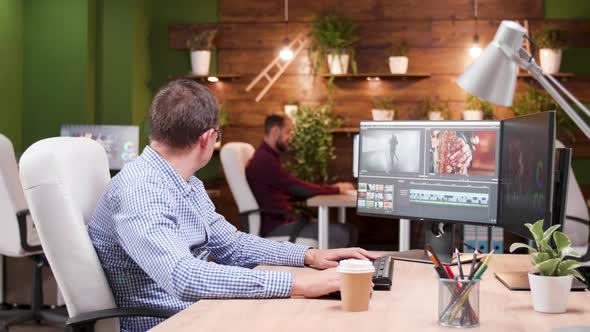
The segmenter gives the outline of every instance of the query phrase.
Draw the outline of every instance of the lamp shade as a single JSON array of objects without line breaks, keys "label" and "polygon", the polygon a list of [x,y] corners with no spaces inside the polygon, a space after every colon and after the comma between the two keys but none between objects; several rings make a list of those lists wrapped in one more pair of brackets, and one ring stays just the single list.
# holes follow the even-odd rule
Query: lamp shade
[{"label": "lamp shade", "polygon": [[515,90],[517,76],[518,66],[515,59],[526,35],[526,29],[517,23],[512,21],[502,21],[502,22],[492,42],[488,45],[479,58],[473,62],[457,80],[457,84],[466,91],[482,99],[492,103],[511,107]]}]

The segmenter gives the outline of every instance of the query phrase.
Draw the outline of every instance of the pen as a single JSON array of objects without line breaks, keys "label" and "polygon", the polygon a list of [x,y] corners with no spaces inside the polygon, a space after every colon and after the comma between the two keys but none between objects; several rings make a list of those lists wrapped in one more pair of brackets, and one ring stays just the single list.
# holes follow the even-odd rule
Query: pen
[{"label": "pen", "polygon": [[464,278],[464,277],[461,260],[460,258],[460,254],[457,248],[455,248],[456,258],[457,256],[457,261],[459,272],[460,279],[463,280]]}]

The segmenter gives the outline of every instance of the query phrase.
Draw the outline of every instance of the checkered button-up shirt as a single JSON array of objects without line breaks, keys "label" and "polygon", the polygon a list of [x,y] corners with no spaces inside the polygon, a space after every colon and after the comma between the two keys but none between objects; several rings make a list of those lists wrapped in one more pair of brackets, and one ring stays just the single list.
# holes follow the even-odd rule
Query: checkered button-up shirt
[{"label": "checkered button-up shirt", "polygon": [[[284,272],[254,270],[250,269],[258,264],[303,266],[306,247],[285,242],[279,243],[240,232],[217,213],[200,180],[192,176],[188,182],[181,178],[157,152],[148,146],[140,156],[112,179],[98,204],[88,229],[93,243],[119,307],[152,307],[180,311],[200,299],[211,298],[265,298],[290,296],[292,284],[292,274]],[[162,320],[154,318],[122,318],[121,331],[145,331]],[[209,261],[210,256],[215,262]]]}]

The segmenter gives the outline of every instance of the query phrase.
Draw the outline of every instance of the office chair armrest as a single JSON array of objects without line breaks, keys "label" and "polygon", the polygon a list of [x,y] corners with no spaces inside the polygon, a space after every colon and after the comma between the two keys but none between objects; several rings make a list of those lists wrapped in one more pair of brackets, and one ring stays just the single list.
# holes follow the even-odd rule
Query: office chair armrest
[{"label": "office chair armrest", "polygon": [[27,216],[30,215],[30,211],[27,209],[16,212],[16,214],[19,230],[21,246],[23,249],[29,252],[35,252],[43,250],[41,245],[34,246],[30,246],[27,241]]},{"label": "office chair armrest", "polygon": [[253,213],[266,213],[277,214],[295,217],[298,220],[297,225],[292,232],[289,237],[290,242],[294,243],[299,234],[305,225],[310,222],[301,215],[291,211],[275,209],[256,209],[240,212],[239,214],[243,229],[247,232],[249,231],[248,220],[248,216]]},{"label": "office chair armrest", "polygon": [[[590,261],[590,229],[589,231],[588,246],[587,251],[582,257],[574,259],[583,262]],[[567,219],[586,225],[590,227],[590,221],[578,217],[572,216],[566,216],[565,219]]]},{"label": "office chair armrest", "polygon": [[167,319],[177,313],[171,310],[142,307],[132,307],[130,308],[116,308],[100,310],[81,314],[68,319],[65,326],[67,330],[74,331],[93,331],[96,322],[105,319],[125,317],[150,317]]},{"label": "office chair armrest", "polygon": [[588,220],[583,219],[578,217],[572,216],[566,216],[565,219],[568,219],[585,225],[590,226],[590,221]]}]

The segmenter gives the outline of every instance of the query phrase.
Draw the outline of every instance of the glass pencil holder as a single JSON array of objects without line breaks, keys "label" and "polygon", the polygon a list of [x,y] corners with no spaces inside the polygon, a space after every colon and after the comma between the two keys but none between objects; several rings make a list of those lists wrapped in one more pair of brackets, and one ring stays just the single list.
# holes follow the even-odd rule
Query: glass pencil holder
[{"label": "glass pencil holder", "polygon": [[444,279],[439,279],[438,321],[440,326],[459,328],[467,328],[479,326],[479,280],[466,280]]}]

